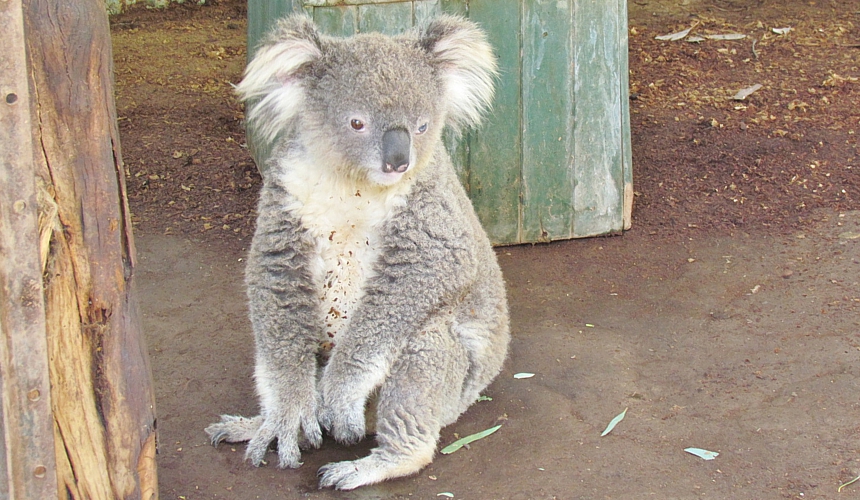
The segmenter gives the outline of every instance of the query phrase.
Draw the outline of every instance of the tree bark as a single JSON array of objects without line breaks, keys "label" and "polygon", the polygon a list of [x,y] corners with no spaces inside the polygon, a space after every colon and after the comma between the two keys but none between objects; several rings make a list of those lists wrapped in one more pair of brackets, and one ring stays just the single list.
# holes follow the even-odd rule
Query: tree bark
[{"label": "tree bark", "polygon": [[134,248],[114,102],[112,52],[104,0],[24,0],[24,21],[31,82],[36,187],[39,210],[40,254],[42,266],[55,450],[60,498],[89,499],[153,499],[157,497],[155,461],[155,413],[150,366],[143,339],[134,284]]}]

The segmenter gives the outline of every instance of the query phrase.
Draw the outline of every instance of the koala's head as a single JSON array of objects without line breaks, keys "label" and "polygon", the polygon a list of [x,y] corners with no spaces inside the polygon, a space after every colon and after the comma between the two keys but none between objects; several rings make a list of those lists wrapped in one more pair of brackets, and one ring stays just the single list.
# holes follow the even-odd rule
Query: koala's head
[{"label": "koala's head", "polygon": [[238,95],[249,104],[248,123],[260,140],[271,142],[281,135],[298,142],[324,167],[378,185],[392,185],[429,163],[446,124],[458,132],[464,127],[477,125],[493,98],[493,83],[497,69],[494,55],[483,33],[475,24],[458,17],[440,16],[423,27],[395,37],[372,33],[346,38],[322,36],[309,18],[296,14],[280,21],[247,67],[243,81],[237,87]]}]

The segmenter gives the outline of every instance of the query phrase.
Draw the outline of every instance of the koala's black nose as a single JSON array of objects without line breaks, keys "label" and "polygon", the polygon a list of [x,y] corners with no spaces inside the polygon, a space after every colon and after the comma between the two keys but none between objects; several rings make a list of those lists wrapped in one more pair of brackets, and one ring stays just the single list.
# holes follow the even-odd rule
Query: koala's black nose
[{"label": "koala's black nose", "polygon": [[409,167],[410,152],[411,140],[409,132],[404,129],[398,128],[386,131],[383,136],[382,141],[383,162],[382,169],[384,173],[404,173]]}]

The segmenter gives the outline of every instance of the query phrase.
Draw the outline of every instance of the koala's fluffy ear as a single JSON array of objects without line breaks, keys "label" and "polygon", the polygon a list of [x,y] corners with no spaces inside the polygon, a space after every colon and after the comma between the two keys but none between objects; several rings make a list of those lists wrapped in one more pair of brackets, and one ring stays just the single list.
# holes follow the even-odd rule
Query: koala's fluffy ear
[{"label": "koala's fluffy ear", "polygon": [[237,95],[248,105],[247,116],[248,125],[261,135],[261,139],[270,144],[281,131],[288,127],[304,103],[304,91],[299,73],[306,64],[322,57],[320,37],[313,22],[306,16],[298,14],[280,20],[258,50],[246,68],[243,80],[236,87]]},{"label": "koala's fluffy ear", "polygon": [[479,125],[483,115],[490,107],[494,93],[494,81],[498,73],[496,59],[483,31],[474,23],[463,18],[452,16],[439,16],[431,21],[419,34],[421,46],[427,51],[443,76],[446,85],[445,96],[448,107],[448,124],[458,133],[463,127]]}]

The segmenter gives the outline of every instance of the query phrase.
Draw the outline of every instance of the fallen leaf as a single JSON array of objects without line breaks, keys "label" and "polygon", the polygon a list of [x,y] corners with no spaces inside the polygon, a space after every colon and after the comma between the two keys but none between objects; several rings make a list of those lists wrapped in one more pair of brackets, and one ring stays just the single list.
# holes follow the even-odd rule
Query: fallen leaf
[{"label": "fallen leaf", "polygon": [[690,32],[695,25],[692,27],[678,32],[660,36],[656,36],[655,39],[663,41],[677,41],[682,39],[686,37]]},{"label": "fallen leaf", "polygon": [[749,87],[742,89],[736,93],[733,99],[736,100],[744,100],[750,95],[763,87],[761,84],[756,84]]},{"label": "fallen leaf", "polygon": [[601,437],[603,437],[610,433],[615,427],[619,423],[625,418],[628,408],[625,408],[625,410],[610,421],[605,430],[601,433]]},{"label": "fallen leaf", "polygon": [[697,448],[687,448],[683,450],[705,460],[713,460],[720,454],[717,452],[715,452]]},{"label": "fallen leaf", "polygon": [[482,431],[459,439],[442,449],[439,453],[446,454],[450,454],[458,450],[464,446],[475,441],[482,439],[494,433],[500,429],[502,425],[498,425]]},{"label": "fallen leaf", "polygon": [[746,38],[746,34],[734,33],[730,33],[728,34],[719,34],[705,35],[705,38],[713,40],[738,40]]},{"label": "fallen leaf", "polygon": [[837,492],[840,493],[843,488],[848,486],[859,480],[860,480],[860,476],[857,477],[845,483],[841,484],[838,488]]}]

